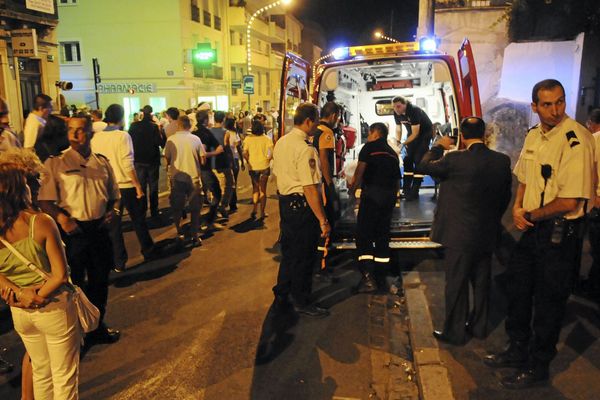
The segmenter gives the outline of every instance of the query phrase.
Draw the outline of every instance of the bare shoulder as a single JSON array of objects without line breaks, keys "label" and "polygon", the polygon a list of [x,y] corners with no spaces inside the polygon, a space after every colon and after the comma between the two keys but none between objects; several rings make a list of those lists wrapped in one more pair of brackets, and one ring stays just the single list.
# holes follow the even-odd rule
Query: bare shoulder
[{"label": "bare shoulder", "polygon": [[58,230],[55,220],[51,216],[43,212],[36,212],[32,213],[36,216],[34,223],[35,225],[34,227],[36,232],[42,233],[45,236],[49,234],[52,234]]}]

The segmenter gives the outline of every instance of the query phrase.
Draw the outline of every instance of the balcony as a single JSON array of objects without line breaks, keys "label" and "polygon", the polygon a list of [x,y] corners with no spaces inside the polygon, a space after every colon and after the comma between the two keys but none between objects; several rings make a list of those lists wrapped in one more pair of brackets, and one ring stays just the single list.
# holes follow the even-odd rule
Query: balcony
[{"label": "balcony", "polygon": [[223,78],[223,68],[219,66],[213,66],[210,68],[204,69],[194,70],[194,77],[198,78],[213,79],[222,80]]},{"label": "balcony", "polygon": [[[232,65],[246,65],[247,62],[246,57],[246,47],[241,45],[234,45],[229,47],[230,55],[230,61]],[[270,59],[268,55],[254,51],[252,51],[252,67],[266,68],[270,68]]]},{"label": "balcony", "polygon": [[284,29],[279,26],[274,22],[270,22],[269,25],[270,34],[271,40],[272,38],[271,43],[285,43],[285,38],[286,34],[285,29]]},{"label": "balcony", "polygon": [[[247,27],[247,22],[250,16],[243,7],[229,7],[228,11],[229,13],[229,25],[230,29],[238,32],[242,32],[245,36]],[[268,42],[272,42],[270,24],[265,16],[260,16],[255,19],[252,25],[252,32],[251,30],[252,37]]]}]

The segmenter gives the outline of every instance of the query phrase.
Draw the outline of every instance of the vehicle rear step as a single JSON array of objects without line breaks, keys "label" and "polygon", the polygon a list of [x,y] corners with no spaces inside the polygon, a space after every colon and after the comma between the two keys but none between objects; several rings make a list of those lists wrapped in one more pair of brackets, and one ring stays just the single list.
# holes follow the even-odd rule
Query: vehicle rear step
[{"label": "vehicle rear step", "polygon": [[[442,247],[442,245],[427,238],[409,238],[411,239],[398,240],[394,240],[389,242],[390,249],[394,250],[401,249],[437,249]],[[340,250],[352,250],[356,249],[356,243],[353,241],[343,241],[341,242],[334,242],[330,245],[335,249]]]}]

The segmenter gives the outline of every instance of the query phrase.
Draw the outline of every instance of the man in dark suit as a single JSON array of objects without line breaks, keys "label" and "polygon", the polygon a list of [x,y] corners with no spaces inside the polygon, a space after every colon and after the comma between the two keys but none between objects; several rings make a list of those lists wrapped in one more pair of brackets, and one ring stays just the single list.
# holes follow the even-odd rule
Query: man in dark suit
[{"label": "man in dark suit", "polygon": [[[461,139],[467,149],[443,154],[455,142],[451,136],[444,136],[427,152],[418,166],[418,171],[439,179],[441,183],[438,203],[435,213],[431,236],[432,240],[441,243],[445,249],[446,285],[445,289],[446,319],[442,331],[434,331],[434,336],[441,341],[458,345],[466,343],[468,333],[479,338],[487,337],[487,327],[492,253],[501,227],[500,220],[511,198],[511,173],[509,156],[488,149],[484,143],[485,123],[481,118],[467,117],[460,123]],[[474,289],[473,310],[469,313],[469,281]]]}]

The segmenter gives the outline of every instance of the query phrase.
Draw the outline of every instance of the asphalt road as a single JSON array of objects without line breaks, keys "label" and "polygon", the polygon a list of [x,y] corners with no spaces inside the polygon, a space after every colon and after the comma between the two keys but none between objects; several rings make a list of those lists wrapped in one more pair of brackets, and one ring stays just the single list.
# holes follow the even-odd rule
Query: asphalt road
[{"label": "asphalt road", "polygon": [[[318,320],[273,314],[271,289],[276,279],[279,255],[275,245],[278,238],[278,207],[273,195],[268,200],[268,216],[263,226],[247,221],[250,211],[250,190],[247,174],[242,171],[239,192],[241,200],[239,210],[221,230],[205,234],[202,247],[187,250],[150,263],[140,264],[139,248],[132,231],[125,234],[130,257],[126,273],[113,274],[106,323],[122,331],[121,339],[117,344],[93,346],[83,357],[80,375],[81,399],[364,399],[417,398],[417,390],[412,378],[405,311],[397,295],[352,295],[350,290],[359,278],[347,256],[337,256],[334,284],[316,282],[316,290],[331,306],[331,317]],[[0,342],[6,348],[5,357],[17,365],[23,350],[17,335],[11,331],[4,311]],[[0,399],[19,399],[18,370],[0,379]],[[154,224],[153,238],[166,244],[176,235],[170,224]],[[169,208],[163,208],[166,222]],[[166,198],[160,204],[167,207]]]}]

